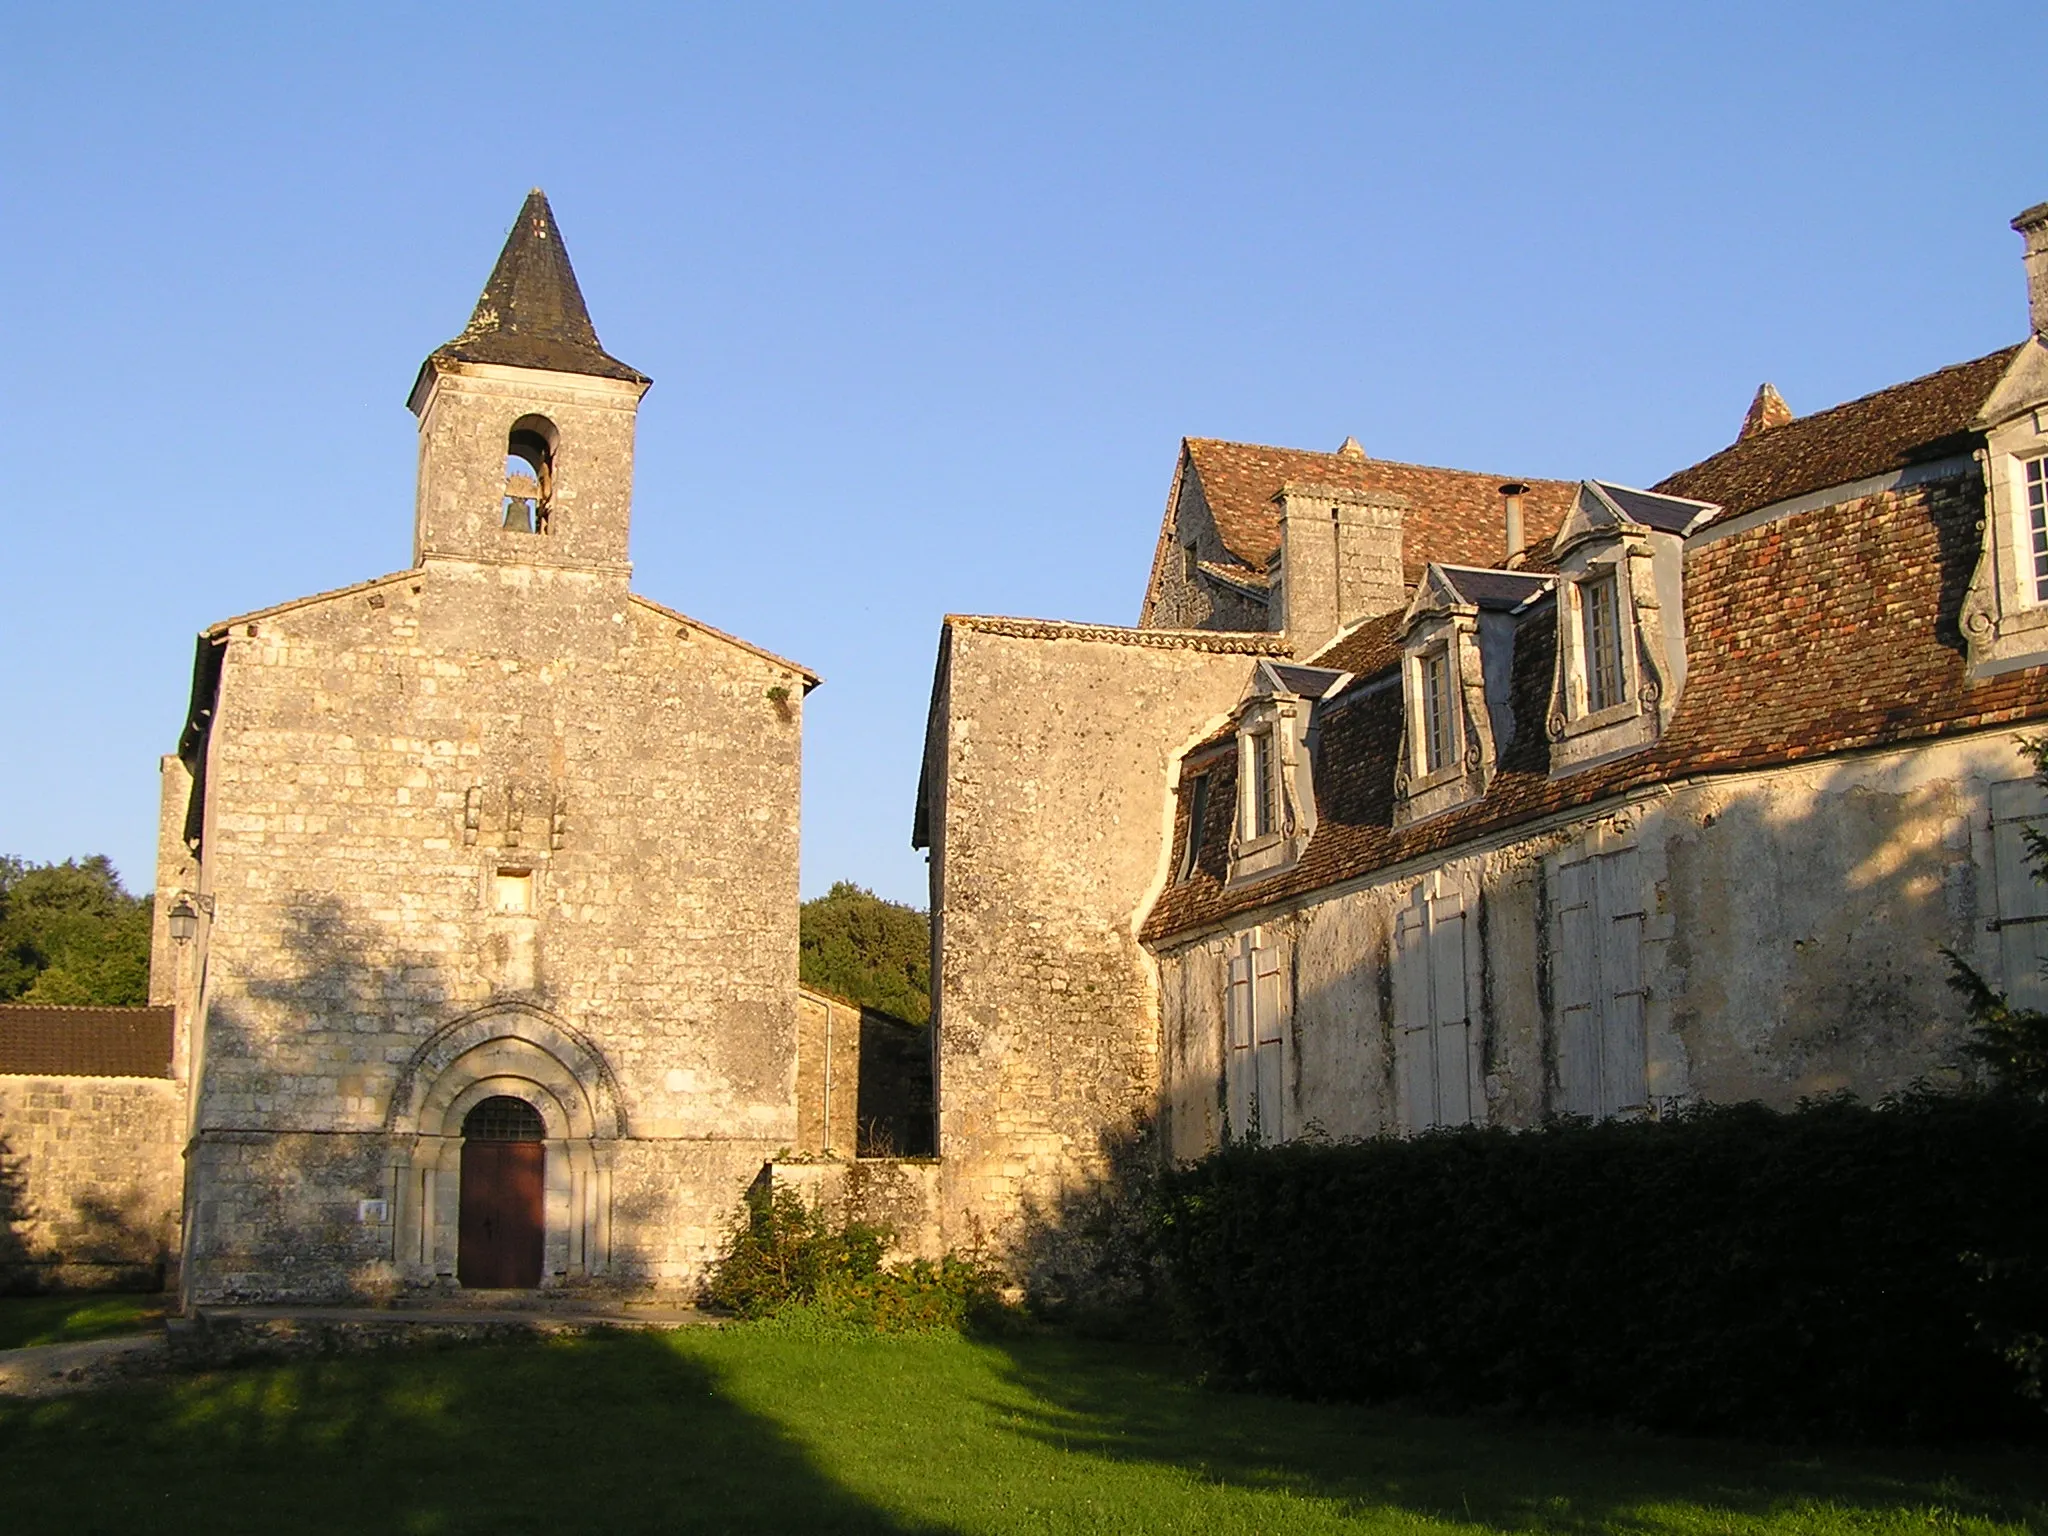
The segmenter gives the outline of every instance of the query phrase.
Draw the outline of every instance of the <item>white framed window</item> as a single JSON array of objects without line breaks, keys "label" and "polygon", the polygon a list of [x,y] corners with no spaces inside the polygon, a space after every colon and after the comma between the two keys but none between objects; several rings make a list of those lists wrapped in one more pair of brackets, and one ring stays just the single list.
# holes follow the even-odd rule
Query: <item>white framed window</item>
[{"label": "white framed window", "polygon": [[2030,777],[1992,784],[1990,790],[1991,851],[1995,889],[1995,911],[1991,920],[1997,932],[2001,974],[1998,980],[2011,1004],[2037,1010],[2048,1009],[2048,882],[2036,879],[2031,833],[2048,832],[2048,791]]},{"label": "white framed window", "polygon": [[1234,1140],[1273,1143],[1286,1136],[1283,1098],[1285,1043],[1283,994],[1280,955],[1261,928],[1241,936],[1229,961],[1225,1077],[1229,1137]]},{"label": "white framed window", "polygon": [[2031,558],[2031,582],[2034,601],[2038,603],[2048,602],[2048,456],[2026,459],[2021,466],[2021,479],[2028,526],[2028,546]]},{"label": "white framed window", "polygon": [[1394,919],[1393,983],[1397,1100],[1403,1133],[1414,1134],[1436,1127],[1463,1125],[1477,1120],[1475,1029],[1467,963],[1468,920],[1464,895],[1454,885],[1435,879],[1419,884]]},{"label": "white framed window", "polygon": [[1187,827],[1182,855],[1175,877],[1178,884],[1192,877],[1199,864],[1200,854],[1208,817],[1210,776],[1207,772],[1194,776],[1188,786],[1188,810]]},{"label": "white framed window", "polygon": [[1583,660],[1586,695],[1586,712],[1592,715],[1625,702],[1626,690],[1621,639],[1618,581],[1616,573],[1610,569],[1581,583],[1580,601],[1583,630]]},{"label": "white framed window", "polygon": [[1277,758],[1273,728],[1266,726],[1249,733],[1246,744],[1245,765],[1247,775],[1244,834],[1247,839],[1258,839],[1270,836],[1278,830],[1278,785],[1276,781]]},{"label": "white framed window", "polygon": [[1447,643],[1431,648],[1420,659],[1420,693],[1423,709],[1423,773],[1435,774],[1453,765],[1459,760],[1450,649]]},{"label": "white framed window", "polygon": [[1644,917],[1637,850],[1631,848],[1578,858],[1555,866],[1552,878],[1552,979],[1555,1026],[1556,1107],[1564,1113],[1602,1118],[1646,1108],[1648,1101],[1645,999],[1641,957]]}]

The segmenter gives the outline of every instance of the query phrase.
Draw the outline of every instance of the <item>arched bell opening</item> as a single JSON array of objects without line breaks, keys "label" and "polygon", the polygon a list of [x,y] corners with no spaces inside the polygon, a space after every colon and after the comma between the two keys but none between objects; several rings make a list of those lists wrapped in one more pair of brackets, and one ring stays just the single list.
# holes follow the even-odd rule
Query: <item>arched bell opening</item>
[{"label": "arched bell opening", "polygon": [[513,424],[507,440],[501,526],[508,531],[539,534],[548,533],[551,518],[555,454],[558,435],[553,423],[539,415],[525,415]]},{"label": "arched bell opening", "polygon": [[464,1288],[534,1288],[541,1284],[545,1253],[546,1126],[540,1113],[525,1098],[495,1093],[478,1101],[468,1112],[461,1124],[457,1278]]}]

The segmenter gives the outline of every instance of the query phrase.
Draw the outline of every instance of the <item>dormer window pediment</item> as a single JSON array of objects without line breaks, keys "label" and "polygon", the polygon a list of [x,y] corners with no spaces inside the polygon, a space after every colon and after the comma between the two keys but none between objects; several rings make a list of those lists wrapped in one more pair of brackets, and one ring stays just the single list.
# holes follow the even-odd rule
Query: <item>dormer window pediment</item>
[{"label": "dormer window pediment", "polygon": [[1229,881],[1235,883],[1268,877],[1295,865],[1313,836],[1317,820],[1312,757],[1316,704],[1342,690],[1351,674],[1328,669],[1261,661],[1236,713],[1238,802],[1230,844]]},{"label": "dormer window pediment", "polygon": [[1551,579],[1540,574],[1430,565],[1409,606],[1401,634],[1404,728],[1396,771],[1395,824],[1407,825],[1483,797],[1513,728],[1507,695],[1517,614],[1547,592]]}]

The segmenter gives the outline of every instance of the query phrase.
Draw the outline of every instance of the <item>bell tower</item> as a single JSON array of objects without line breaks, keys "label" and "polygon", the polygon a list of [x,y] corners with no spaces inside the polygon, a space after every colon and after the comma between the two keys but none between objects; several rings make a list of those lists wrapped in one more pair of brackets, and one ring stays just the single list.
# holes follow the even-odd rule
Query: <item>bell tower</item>
[{"label": "bell tower", "polygon": [[421,428],[414,564],[440,559],[491,564],[567,566],[627,575],[634,439],[638,403],[652,380],[602,350],[549,204],[538,188],[529,193],[466,328],[424,360],[408,402]]}]

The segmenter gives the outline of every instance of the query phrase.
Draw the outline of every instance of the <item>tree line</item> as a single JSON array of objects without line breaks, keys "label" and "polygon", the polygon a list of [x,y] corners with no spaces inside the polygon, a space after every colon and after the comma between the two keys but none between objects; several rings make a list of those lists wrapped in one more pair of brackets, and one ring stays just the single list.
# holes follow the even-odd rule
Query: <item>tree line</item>
[{"label": "tree line", "polygon": [[51,1005],[124,1006],[147,1003],[153,909],[152,898],[128,894],[112,864],[103,854],[41,866],[17,857],[0,855],[0,1001]]}]

